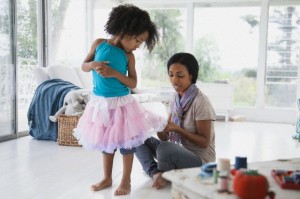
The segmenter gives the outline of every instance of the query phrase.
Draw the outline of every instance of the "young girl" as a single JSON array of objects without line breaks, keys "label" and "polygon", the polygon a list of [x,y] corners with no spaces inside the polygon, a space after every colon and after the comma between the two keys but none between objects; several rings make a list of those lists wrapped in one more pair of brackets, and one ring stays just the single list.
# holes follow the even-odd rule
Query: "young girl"
[{"label": "young girl", "polygon": [[141,145],[149,135],[150,130],[157,131],[161,131],[167,123],[163,119],[145,110],[130,94],[130,88],[135,88],[137,83],[135,64],[135,58],[132,52],[141,46],[144,42],[150,52],[158,41],[158,33],[147,12],[132,5],[121,5],[112,9],[105,27],[106,32],[112,36],[110,39],[96,39],[82,65],[82,70],[86,72],[92,71],[93,81],[93,93],[84,113],[80,119],[76,129],[74,129],[74,134],[81,144],[88,149],[94,149],[102,151],[103,155],[103,159],[104,177],[102,181],[91,186],[92,190],[97,191],[112,185],[112,172],[114,153],[118,148],[123,156],[123,174],[121,182],[115,192],[115,195],[124,195],[129,193],[131,188],[130,181],[130,177],[133,160],[133,155],[137,146]]}]

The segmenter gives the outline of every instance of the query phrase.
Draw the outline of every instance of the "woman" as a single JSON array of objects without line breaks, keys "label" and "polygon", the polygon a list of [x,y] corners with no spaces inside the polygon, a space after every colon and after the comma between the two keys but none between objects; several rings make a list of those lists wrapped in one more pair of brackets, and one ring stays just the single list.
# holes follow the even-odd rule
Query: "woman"
[{"label": "woman", "polygon": [[199,66],[197,61],[194,56],[188,53],[177,53],[172,56],[167,63],[167,67],[170,81],[176,93],[171,103],[171,110],[169,115],[168,124],[163,131],[157,133],[158,139],[152,137],[147,139],[144,144],[138,147],[135,153],[141,164],[144,170],[153,180],[153,187],[158,189],[163,188],[166,184],[166,180],[162,178],[161,174],[166,171],[185,168],[198,167],[205,163],[215,161],[215,143],[214,122],[216,118],[215,112],[207,96],[200,91],[195,84],[198,77]]}]

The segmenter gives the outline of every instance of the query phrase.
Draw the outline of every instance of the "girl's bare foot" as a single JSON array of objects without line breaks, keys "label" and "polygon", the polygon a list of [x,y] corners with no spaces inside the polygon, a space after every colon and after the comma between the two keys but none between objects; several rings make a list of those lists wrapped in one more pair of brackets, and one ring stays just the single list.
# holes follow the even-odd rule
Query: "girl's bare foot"
[{"label": "girl's bare foot", "polygon": [[167,184],[167,180],[166,180],[162,177],[162,173],[160,172],[159,172],[153,175],[153,182],[152,187],[155,187],[156,189],[160,189],[165,187]]},{"label": "girl's bare foot", "polygon": [[116,190],[115,190],[114,194],[117,195],[126,195],[130,193],[131,189],[131,184],[129,179],[129,181],[127,180],[122,180],[120,184]]},{"label": "girl's bare foot", "polygon": [[102,190],[103,189],[112,185],[112,179],[104,179],[98,183],[95,184],[91,186],[91,190],[96,191]]}]

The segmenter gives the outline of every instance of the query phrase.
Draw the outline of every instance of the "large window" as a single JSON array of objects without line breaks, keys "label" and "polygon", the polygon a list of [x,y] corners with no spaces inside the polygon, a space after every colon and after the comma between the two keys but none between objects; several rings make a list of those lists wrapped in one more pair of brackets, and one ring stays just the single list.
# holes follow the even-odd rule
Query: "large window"
[{"label": "large window", "polygon": [[[300,54],[300,6],[297,0],[258,0],[190,1],[173,1],[162,0],[154,2],[148,1],[124,1],[124,3],[132,2],[141,8],[149,12],[161,35],[159,43],[151,54],[142,47],[135,52],[138,80],[138,88],[161,88],[170,86],[167,75],[166,62],[174,53],[183,51],[192,52],[198,60],[201,66],[199,80],[205,82],[226,82],[234,85],[234,95],[235,114],[246,114],[255,120],[258,112],[267,113],[261,117],[273,119],[280,122],[288,116],[284,121],[293,122],[296,112],[296,100],[300,94],[299,82]],[[0,135],[5,139],[15,137],[16,129],[20,132],[28,130],[27,117],[27,111],[37,85],[34,78],[33,68],[43,65],[38,63],[38,54],[44,56],[43,60],[47,65],[58,64],[79,67],[90,49],[93,40],[100,37],[105,38],[109,37],[104,31],[104,26],[112,7],[116,6],[123,1],[105,0],[47,0],[43,1],[33,0],[0,0]],[[269,114],[269,110],[274,111],[280,110],[280,114]],[[43,52],[39,53],[39,46],[44,46]],[[42,15],[43,20],[37,16],[38,10]],[[36,6],[39,2],[44,2],[43,6]],[[43,27],[38,27],[37,20]],[[46,38],[37,37],[43,34]],[[38,46],[39,41],[45,42]],[[279,120],[277,115],[283,115]],[[45,6],[48,10],[42,10]]]},{"label": "large window", "polygon": [[196,6],[194,10],[194,30],[193,51],[200,64],[201,68],[200,69],[199,80],[205,82],[231,83],[234,87],[234,106],[254,106],[256,102],[256,76],[258,64],[259,29],[258,27],[260,15],[260,7],[204,7]]},{"label": "large window", "polygon": [[50,6],[48,19],[49,21],[48,28],[49,32],[48,39],[49,52],[48,65],[58,64],[62,65],[79,67],[83,60],[87,50],[86,49],[87,35],[88,33],[86,25],[86,0],[49,0],[49,4]]},{"label": "large window", "polygon": [[[108,19],[109,14],[113,6],[112,4],[103,4],[103,1],[97,0],[95,3],[93,13],[93,24],[91,24],[93,28],[93,36],[92,40],[94,40],[97,38],[108,38],[108,36],[106,32],[104,31],[104,27]],[[87,50],[90,50],[91,45],[93,41],[92,41],[88,44],[89,49]]]},{"label": "large window", "polygon": [[27,112],[37,85],[35,79],[33,71],[35,67],[38,67],[38,48],[37,39],[38,41],[37,32],[37,0],[18,0],[17,3],[17,53],[17,81],[18,103],[18,131],[27,131],[28,129]]},{"label": "large window", "polygon": [[167,70],[166,64],[169,58],[175,53],[185,51],[185,47],[186,43],[185,39],[186,37],[186,9],[171,8],[167,9],[147,9],[153,22],[155,23],[160,35],[160,40],[158,44],[150,54],[145,48],[138,49],[136,53],[137,69],[139,76],[139,87],[161,87],[170,86]]},{"label": "large window", "polygon": [[[33,95],[36,87],[36,83],[33,73],[33,69],[38,66],[37,27],[37,0],[18,0],[14,2],[2,0],[0,6],[0,19],[1,23],[0,30],[0,80],[0,135],[14,135],[12,137],[16,137],[16,130],[20,132],[28,130],[27,113]],[[14,24],[12,16],[15,16],[16,27]],[[11,13],[14,9],[16,13]],[[16,45],[13,42],[16,41]],[[15,121],[18,121],[17,125]]]},{"label": "large window", "polygon": [[298,72],[300,55],[300,6],[270,6],[269,12],[268,35],[268,40],[267,63],[265,82],[265,103],[267,106],[278,107],[296,107],[297,85],[299,76]]},{"label": "large window", "polygon": [[[169,1],[165,0],[153,2],[149,1],[107,1],[97,0],[93,1],[83,0],[48,0],[49,16],[47,27],[49,31],[47,40],[48,54],[48,64],[63,64],[69,66],[80,66],[91,47],[92,41],[98,38],[110,38],[104,31],[104,26],[107,21],[111,8],[122,3],[132,3],[141,8],[147,10],[158,29],[160,34],[160,42],[151,53],[142,47],[134,52],[136,60],[136,67],[138,78],[138,89],[151,88],[155,91],[166,90],[161,88],[170,86],[166,69],[166,62],[174,53],[185,51],[193,53],[200,63],[199,81],[205,82],[228,83],[234,86],[234,114],[244,114],[248,117],[256,119],[256,114],[261,111],[266,114],[263,118],[269,118],[268,114],[270,110],[279,110],[282,106],[291,119],[295,113],[295,103],[300,91],[298,74],[299,62],[299,4],[295,5],[296,0],[252,0],[248,1],[236,0],[212,1],[208,0],[200,1]],[[283,120],[278,118],[273,117],[278,121]]]},{"label": "large window", "polygon": [[12,136],[15,132],[14,123],[15,125],[15,101],[14,94],[15,96],[14,87],[15,87],[14,80],[15,79],[14,74],[15,73],[13,55],[14,50],[13,47],[13,29],[12,25],[13,25],[11,9],[13,5],[10,2],[10,0],[1,0],[0,7],[0,44],[1,42],[0,49],[0,138],[6,136]]}]

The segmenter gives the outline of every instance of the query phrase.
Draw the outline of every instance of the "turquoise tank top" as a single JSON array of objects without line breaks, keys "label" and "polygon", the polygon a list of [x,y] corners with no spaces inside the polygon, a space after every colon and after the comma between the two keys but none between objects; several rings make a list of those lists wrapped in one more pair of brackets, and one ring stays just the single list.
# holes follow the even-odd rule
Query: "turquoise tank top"
[{"label": "turquoise tank top", "polygon": [[[98,62],[103,61],[109,61],[108,66],[109,66],[118,71],[124,75],[126,75],[127,71],[128,60],[125,51],[115,46],[110,44],[106,41],[103,42],[97,46],[95,54],[94,61]],[[105,78],[103,77],[94,70],[92,70],[93,82],[93,93],[98,96],[111,97],[116,97],[128,95],[130,93],[130,89],[125,85],[122,83],[117,79],[113,77],[109,77]]]}]

